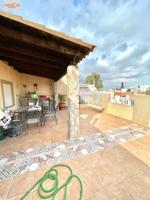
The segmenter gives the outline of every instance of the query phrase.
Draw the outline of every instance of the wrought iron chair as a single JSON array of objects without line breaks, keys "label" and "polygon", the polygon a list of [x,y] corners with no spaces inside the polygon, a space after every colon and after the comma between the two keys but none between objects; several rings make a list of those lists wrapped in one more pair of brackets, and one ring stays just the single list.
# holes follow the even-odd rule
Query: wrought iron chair
[{"label": "wrought iron chair", "polygon": [[41,118],[41,111],[36,111],[38,110],[34,111],[31,111],[27,112],[27,121],[26,119],[27,128],[29,128],[29,125],[32,124],[37,124],[39,128],[39,132],[40,132],[41,124],[42,123]]},{"label": "wrought iron chair", "polygon": [[55,121],[57,125],[57,116],[56,116],[58,109],[58,105],[56,105],[55,101],[50,101],[50,103],[48,107],[43,107],[43,126],[44,126],[47,119],[50,118],[54,120],[55,120]]}]

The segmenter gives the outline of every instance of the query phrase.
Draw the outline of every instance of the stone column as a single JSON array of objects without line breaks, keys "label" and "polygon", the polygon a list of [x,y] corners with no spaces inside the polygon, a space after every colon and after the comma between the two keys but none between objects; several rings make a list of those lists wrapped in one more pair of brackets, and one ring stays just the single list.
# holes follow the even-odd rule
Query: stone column
[{"label": "stone column", "polygon": [[79,68],[77,66],[71,65],[67,67],[67,87],[68,105],[68,112],[69,118],[68,122],[69,138],[74,138],[78,136],[79,134]]}]

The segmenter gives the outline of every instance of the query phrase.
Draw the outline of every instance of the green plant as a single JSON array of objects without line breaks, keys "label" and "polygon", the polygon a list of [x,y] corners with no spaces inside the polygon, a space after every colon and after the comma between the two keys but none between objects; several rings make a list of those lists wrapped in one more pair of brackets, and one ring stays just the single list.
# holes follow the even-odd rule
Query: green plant
[{"label": "green plant", "polygon": [[60,94],[58,94],[59,103],[65,102],[66,98],[66,95]]},{"label": "green plant", "polygon": [[103,80],[101,79],[101,75],[94,72],[92,73],[86,77],[84,83],[89,84],[94,84],[94,86],[98,89],[103,88]]},{"label": "green plant", "polygon": [[29,96],[32,94],[36,94],[36,92],[34,91],[28,91],[27,94]]},{"label": "green plant", "polygon": [[32,98],[38,98],[38,96],[35,90],[34,92],[28,91],[26,95],[27,97]]}]

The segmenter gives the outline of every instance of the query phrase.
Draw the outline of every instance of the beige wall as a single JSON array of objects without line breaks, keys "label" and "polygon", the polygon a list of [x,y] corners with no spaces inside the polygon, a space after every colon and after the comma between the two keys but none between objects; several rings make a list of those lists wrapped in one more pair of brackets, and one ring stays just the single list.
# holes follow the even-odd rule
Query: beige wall
[{"label": "beige wall", "polygon": [[[15,103],[16,101],[16,95],[19,95],[20,91],[20,77],[18,72],[12,68],[13,67],[8,66],[7,62],[0,61],[0,81],[3,80],[9,81],[13,83],[14,97]],[[3,102],[2,98],[1,83],[0,85],[0,108],[3,108]]]},{"label": "beige wall", "polygon": [[[33,86],[35,82],[38,86],[37,89],[37,93],[41,95],[50,95],[52,94],[51,89],[51,85],[53,85],[53,80],[52,80],[45,78],[37,76],[30,75],[28,74],[20,73],[20,82],[21,88],[20,95],[24,95],[26,93],[24,92],[33,91],[34,87]],[[25,85],[27,86],[26,89],[22,86]]]},{"label": "beige wall", "polygon": [[133,120],[138,123],[143,125],[148,126],[150,127],[150,95],[134,95],[134,105],[133,116]]},{"label": "beige wall", "polygon": [[64,76],[56,82],[57,86],[57,90],[58,94],[62,94],[67,95],[67,75]]},{"label": "beige wall", "polygon": [[102,96],[102,107],[104,108],[104,112],[107,112],[108,110],[108,102],[109,94],[108,93],[104,93]]},{"label": "beige wall", "polygon": [[[9,66],[7,62],[4,62],[0,60],[0,81],[3,80],[9,81],[13,83],[14,95],[15,100],[15,104],[16,106],[17,97],[16,99],[17,95],[25,96],[25,92],[32,91],[33,91],[33,84],[36,83],[38,84],[38,88],[37,93],[41,95],[51,95],[52,93],[52,88],[54,81],[50,79],[45,78],[31,75],[20,73],[13,69],[13,67]],[[2,98],[1,83],[0,85],[0,108],[3,108],[3,102]],[[24,84],[28,86],[27,87],[26,90],[23,86]]]},{"label": "beige wall", "polygon": [[135,95],[133,96],[134,100],[134,106],[120,105],[121,104],[110,103],[108,100],[108,94],[104,94],[103,97],[103,102],[104,112],[129,120],[133,120],[135,122],[145,126],[150,127],[150,95]]},{"label": "beige wall", "polygon": [[108,113],[128,120],[133,120],[133,108],[132,106],[117,104],[108,102],[108,106],[107,111]]}]

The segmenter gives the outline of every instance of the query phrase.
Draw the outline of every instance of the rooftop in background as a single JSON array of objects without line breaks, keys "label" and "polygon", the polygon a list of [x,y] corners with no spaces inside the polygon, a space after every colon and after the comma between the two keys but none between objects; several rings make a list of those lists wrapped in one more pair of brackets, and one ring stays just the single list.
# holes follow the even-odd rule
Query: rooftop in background
[{"label": "rooftop in background", "polygon": [[0,59],[8,62],[8,64],[12,66],[20,72],[25,73],[51,78],[57,80],[63,76],[66,72],[67,66],[72,64],[76,65],[87,55],[96,47],[81,40],[68,36],[61,32],[55,31],[44,26],[33,22],[28,21],[19,16],[13,15],[3,11],[0,11]]},{"label": "rooftop in background", "polygon": [[85,92],[90,91],[94,92],[92,91],[97,91],[97,88],[93,85],[95,84],[80,84],[80,91],[85,91]]}]

